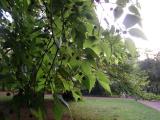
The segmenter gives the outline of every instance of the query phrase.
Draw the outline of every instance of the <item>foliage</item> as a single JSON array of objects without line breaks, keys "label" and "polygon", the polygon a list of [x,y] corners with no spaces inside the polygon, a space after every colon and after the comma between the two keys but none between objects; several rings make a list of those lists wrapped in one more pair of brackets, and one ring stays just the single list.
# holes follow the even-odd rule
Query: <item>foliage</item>
[{"label": "foliage", "polygon": [[[98,6],[97,11],[101,11],[102,12],[101,15],[97,12],[98,15],[100,20],[98,21],[103,22],[102,25],[104,25],[104,28],[111,29],[113,33],[119,34],[123,36],[125,38],[129,36],[135,37],[136,38],[147,39],[143,32],[142,33],[142,29],[141,16],[139,11],[140,9],[140,5],[138,0],[116,0],[116,2],[109,1],[105,2],[103,0],[99,0],[99,5],[96,6]],[[109,7],[110,12],[107,12],[108,10]],[[102,7],[100,10],[99,7]],[[103,20],[104,18],[104,22]],[[106,26],[105,24],[106,22]]]},{"label": "foliage", "polygon": [[[0,70],[0,81],[8,85],[10,90],[16,93],[13,100],[19,110],[23,106],[29,107],[37,118],[38,119],[45,119],[43,101],[44,103],[44,94],[48,92],[52,93],[55,106],[61,106],[62,103],[67,106],[63,98],[58,96],[68,91],[71,92],[76,101],[81,97],[81,88],[91,90],[94,86],[95,82],[98,81],[103,86],[106,91],[110,92],[108,71],[112,71],[110,67],[113,64],[123,63],[127,56],[125,47],[119,36],[116,36],[110,33],[110,30],[104,30],[100,27],[98,28],[99,23],[94,12],[94,1],[80,0],[39,0],[14,0],[10,1],[2,0],[0,2]],[[57,120],[61,119],[61,109],[57,109],[57,112],[54,107],[53,111],[56,115],[55,116]]]},{"label": "foliage", "polygon": [[141,71],[141,70],[137,68],[132,68],[134,67],[128,64],[122,64],[124,65],[115,66],[110,69],[114,69],[114,74],[112,73],[110,73],[110,76],[113,77],[111,83],[111,88],[113,92],[119,95],[122,93],[124,93],[128,95],[134,96],[138,94],[140,93],[138,92],[144,91],[147,85],[148,85],[147,74],[143,71]]},{"label": "foliage", "polygon": [[157,95],[153,93],[145,92],[141,92],[139,95],[139,97],[143,98],[141,99],[150,100],[160,100],[160,95]]},{"label": "foliage", "polygon": [[160,92],[160,80],[159,82],[160,74],[160,65],[159,52],[155,57],[154,59],[150,58],[148,58],[143,61],[141,61],[139,62],[141,69],[146,71],[149,77],[149,82],[150,80],[148,87],[147,86],[147,91],[150,92],[157,94],[159,94]]}]

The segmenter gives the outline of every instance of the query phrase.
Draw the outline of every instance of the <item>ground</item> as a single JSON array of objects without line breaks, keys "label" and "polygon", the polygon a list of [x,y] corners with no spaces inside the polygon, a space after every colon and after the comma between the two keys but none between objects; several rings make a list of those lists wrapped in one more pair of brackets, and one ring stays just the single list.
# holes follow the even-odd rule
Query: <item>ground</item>
[{"label": "ground", "polygon": [[73,113],[73,116],[75,116],[75,120],[160,120],[160,116],[159,111],[156,110],[146,106],[132,99],[111,98],[95,98],[91,97],[93,98],[84,98],[84,100],[83,102],[75,103],[71,103],[71,109]]},{"label": "ground", "polygon": [[[157,107],[160,107],[160,102],[156,101],[157,102],[149,101],[135,101],[134,99],[116,98],[111,98],[91,97],[84,97],[83,101],[79,102],[70,102],[70,109],[71,109],[74,120],[160,120],[160,115],[158,110],[154,110],[156,109],[160,109]],[[1,112],[3,112],[5,111],[8,118],[10,118],[10,120],[16,120],[15,117],[16,114],[15,113],[10,107],[10,106],[5,107],[1,101],[0,101],[0,120],[2,119],[3,120],[1,116]],[[45,105],[47,109],[47,119],[45,120],[53,120],[52,105],[51,100],[50,102],[48,95],[46,101]],[[29,111],[25,109],[22,109],[22,119],[20,120],[35,120],[35,118],[31,115]],[[0,100],[6,101],[7,101],[11,98],[10,97],[6,97],[6,94],[0,95]],[[69,117],[71,115],[66,112],[63,118],[63,120],[70,120]],[[153,108],[151,108],[147,106],[151,106]]]}]

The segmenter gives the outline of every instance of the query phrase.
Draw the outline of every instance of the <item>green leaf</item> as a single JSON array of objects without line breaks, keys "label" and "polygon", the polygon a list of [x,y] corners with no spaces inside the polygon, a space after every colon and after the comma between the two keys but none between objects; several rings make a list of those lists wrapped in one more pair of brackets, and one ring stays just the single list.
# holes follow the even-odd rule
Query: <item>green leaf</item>
[{"label": "green leaf", "polygon": [[109,80],[107,76],[108,75],[106,75],[101,71],[97,71],[96,73],[97,79],[101,86],[107,91],[111,93],[110,87],[109,84]]},{"label": "green leaf", "polygon": [[81,98],[80,92],[75,90],[74,90],[71,91],[73,96],[76,102],[77,101]]},{"label": "green leaf", "polygon": [[91,73],[91,68],[90,63],[86,62],[83,62],[81,66],[82,70],[86,75],[90,75],[92,72]]},{"label": "green leaf", "polygon": [[112,54],[111,51],[112,53],[111,48],[111,47],[108,42],[102,42],[100,43],[102,51],[104,52],[107,60],[109,61]]},{"label": "green leaf", "polygon": [[69,91],[73,89],[73,82],[72,81],[68,81],[64,79],[63,78],[62,82],[66,92],[67,89]]},{"label": "green leaf", "polygon": [[87,31],[86,24],[85,26],[84,22],[79,21],[76,23],[76,27],[77,31],[82,32],[80,33],[85,33]]},{"label": "green leaf", "polygon": [[123,13],[123,11],[122,7],[118,6],[114,9],[113,14],[116,21]]},{"label": "green leaf", "polygon": [[86,88],[87,89],[89,90],[90,88],[90,83],[89,79],[86,75],[82,77],[82,83]]},{"label": "green leaf", "polygon": [[66,69],[62,67],[58,69],[58,71],[62,77],[66,80],[69,80],[67,79],[71,76],[70,75]]},{"label": "green leaf", "polygon": [[90,92],[93,87],[94,87],[96,79],[94,74],[92,73],[91,68],[92,70],[90,63],[86,62],[83,62],[81,68],[82,66],[82,70],[85,75],[86,76],[82,77],[82,81],[84,84],[89,90]]},{"label": "green leaf", "polygon": [[135,37],[141,38],[142,39],[147,40],[147,37],[145,35],[140,29],[136,28],[133,28],[129,30],[129,34]]},{"label": "green leaf", "polygon": [[129,39],[125,39],[125,44],[127,48],[128,49],[130,54],[134,57],[136,56],[136,48],[135,44],[132,40],[128,38]]},{"label": "green leaf", "polygon": [[32,114],[39,120],[44,120],[45,116],[44,114],[45,114],[43,109],[40,107],[39,106],[37,110],[31,109]]},{"label": "green leaf", "polygon": [[87,56],[88,59],[91,59],[98,58],[98,55],[90,48],[85,48],[84,51]]},{"label": "green leaf", "polygon": [[85,3],[83,1],[79,1],[74,3],[78,6],[81,6]]},{"label": "green leaf", "polygon": [[64,106],[63,105],[57,97],[56,96],[54,97],[53,110],[55,120],[61,120],[64,112]]},{"label": "green leaf", "polygon": [[133,5],[130,5],[132,6],[128,6],[130,7],[128,8],[130,12],[134,13],[136,15],[140,16],[140,14],[137,8]]},{"label": "green leaf", "polygon": [[138,16],[131,14],[127,14],[123,21],[123,25],[124,24],[126,28],[129,28],[135,25],[136,24],[142,25],[141,24],[141,18]]},{"label": "green leaf", "polygon": [[92,75],[88,76],[89,80],[89,92],[91,92],[92,88],[95,86],[96,78],[94,74],[90,74]]},{"label": "green leaf", "polygon": [[[76,42],[78,48],[83,48],[83,44],[85,40],[86,36],[85,37],[85,32],[83,31],[78,31],[80,30],[78,27],[75,31],[75,35],[74,39]],[[81,29],[83,29],[84,31],[83,26]],[[79,30],[77,30],[78,28]]]}]

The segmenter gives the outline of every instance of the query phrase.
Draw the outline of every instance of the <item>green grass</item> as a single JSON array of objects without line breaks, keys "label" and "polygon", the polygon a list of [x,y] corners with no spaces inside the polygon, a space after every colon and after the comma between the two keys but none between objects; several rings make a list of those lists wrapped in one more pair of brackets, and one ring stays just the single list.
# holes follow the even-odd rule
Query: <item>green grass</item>
[{"label": "green grass", "polygon": [[73,114],[74,119],[77,120],[160,120],[160,112],[157,111],[151,108],[145,106],[139,103],[134,100],[124,99],[117,99],[95,98],[84,98],[84,101],[75,103],[70,103],[71,107],[71,110]]},{"label": "green grass", "polygon": [[[142,104],[135,101],[136,100],[125,99],[109,98],[111,99],[103,98],[83,98],[85,99],[81,102],[74,102],[70,103],[71,110],[74,118],[74,120],[160,120],[160,112],[157,111],[151,108],[147,107]],[[9,96],[2,95],[4,96],[0,96],[0,103],[7,102],[8,102],[11,100],[11,96],[7,97]],[[48,99],[48,97],[45,98]]]}]

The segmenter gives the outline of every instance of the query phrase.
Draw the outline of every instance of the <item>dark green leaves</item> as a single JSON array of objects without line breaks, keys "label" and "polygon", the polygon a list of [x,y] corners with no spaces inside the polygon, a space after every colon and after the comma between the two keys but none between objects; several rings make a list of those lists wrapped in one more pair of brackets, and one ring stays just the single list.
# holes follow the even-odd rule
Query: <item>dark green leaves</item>
[{"label": "dark green leaves", "polygon": [[84,22],[78,21],[76,21],[76,22],[73,27],[74,27],[72,30],[72,36],[74,40],[75,42],[76,40],[77,46],[78,48],[82,48],[83,47],[83,43],[86,37],[85,35],[87,30],[85,25]]},{"label": "dark green leaves", "polygon": [[85,62],[83,63],[82,64],[82,70],[86,76],[83,76],[82,78],[83,82],[85,85],[89,90],[90,92],[91,90],[94,86],[96,79],[94,73],[92,71],[91,64],[89,62]]},{"label": "dark green leaves", "polygon": [[135,37],[141,38],[145,40],[148,38],[145,36],[145,35],[140,29],[136,28],[133,28],[129,30],[129,34]]},{"label": "dark green leaves", "polygon": [[141,18],[138,16],[131,14],[127,14],[124,19],[123,23],[127,29],[128,28],[129,28],[135,25],[136,24],[142,25],[141,24]]},{"label": "dark green leaves", "polygon": [[108,75],[106,75],[101,71],[97,71],[96,75],[97,77],[97,79],[100,84],[106,91],[111,93],[111,91],[109,85],[109,80],[107,76]]},{"label": "dark green leaves", "polygon": [[119,18],[123,13],[123,8],[119,6],[118,6],[114,9],[113,13],[115,20]]},{"label": "dark green leaves", "polygon": [[99,57],[98,56],[91,48],[86,48],[84,49],[87,59],[92,59],[93,60]]}]

